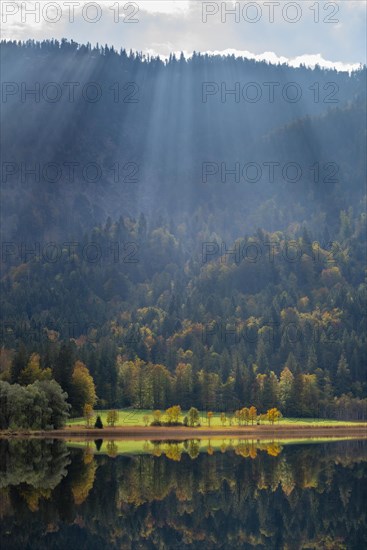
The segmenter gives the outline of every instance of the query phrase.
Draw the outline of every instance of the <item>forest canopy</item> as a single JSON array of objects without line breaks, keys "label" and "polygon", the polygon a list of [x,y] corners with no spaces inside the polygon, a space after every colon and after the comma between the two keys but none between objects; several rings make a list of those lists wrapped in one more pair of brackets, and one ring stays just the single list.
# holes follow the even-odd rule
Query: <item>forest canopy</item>
[{"label": "forest canopy", "polygon": [[[65,41],[2,42],[3,131],[13,137],[2,144],[2,182],[1,344],[0,369],[2,380],[26,388],[50,384],[54,378],[68,396],[73,415],[80,414],[86,403],[108,408],[131,406],[144,408],[195,407],[206,410],[233,410],[251,404],[263,411],[278,406],[284,415],[366,418],[366,228],[364,171],[365,67],[350,74],[337,71],[261,63],[246,59],[195,54],[190,60],[172,55],[167,62],[135,53]],[[230,94],[221,97],[223,81],[229,91],[237,83],[257,82],[263,91],[260,101],[250,102]],[[280,90],[295,81],[303,96],[296,102],[277,95],[274,102],[266,100],[263,82],[278,82]],[[81,89],[93,81],[103,90],[99,101],[86,101]],[[57,101],[50,101],[49,82],[57,83],[63,93]],[[70,101],[64,82],[77,82],[75,97]],[[218,84],[208,96],[208,81]],[[93,162],[98,178],[87,170]]]}]

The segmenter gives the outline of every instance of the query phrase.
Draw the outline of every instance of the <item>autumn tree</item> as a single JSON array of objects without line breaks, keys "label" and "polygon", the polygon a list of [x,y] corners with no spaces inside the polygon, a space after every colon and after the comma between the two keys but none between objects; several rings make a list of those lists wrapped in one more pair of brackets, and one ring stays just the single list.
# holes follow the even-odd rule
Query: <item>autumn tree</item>
[{"label": "autumn tree", "polygon": [[47,380],[51,380],[52,373],[50,368],[41,369],[40,364],[40,355],[34,352],[30,357],[27,365],[24,370],[21,371],[19,377],[19,381],[21,385],[25,385],[32,384],[36,381]]},{"label": "autumn tree", "polygon": [[79,414],[87,403],[93,407],[95,404],[97,399],[94,380],[85,364],[80,361],[76,361],[72,375],[71,392],[70,401],[76,413]]},{"label": "autumn tree", "polygon": [[169,423],[177,423],[179,422],[179,418],[181,414],[181,407],[178,405],[176,405],[171,407],[166,410],[166,415]]},{"label": "autumn tree", "polygon": [[199,422],[199,411],[195,407],[191,407],[187,415],[188,419],[188,423],[190,427],[192,427],[196,426]]},{"label": "autumn tree", "polygon": [[285,366],[280,375],[279,389],[279,393],[280,401],[281,406],[286,413],[288,413],[291,402],[292,395],[292,391],[294,380],[293,374],[287,366]]},{"label": "autumn tree", "polygon": [[87,427],[91,426],[90,425],[91,419],[92,419],[94,414],[92,405],[90,404],[85,404],[83,408],[83,416],[85,419]]},{"label": "autumn tree", "polygon": [[273,424],[281,418],[281,414],[280,411],[276,408],[272,408],[267,411],[267,418],[269,422],[269,423]]},{"label": "autumn tree", "polygon": [[208,423],[209,428],[211,425],[211,420],[213,416],[213,412],[212,411],[208,411],[207,413]]},{"label": "autumn tree", "polygon": [[113,409],[114,410],[109,410],[107,414],[107,421],[108,425],[114,427],[117,422],[118,422],[119,418],[119,414],[117,410]]},{"label": "autumn tree", "polygon": [[248,408],[247,407],[243,407],[240,412],[241,416],[241,420],[247,425],[250,419],[250,412]]},{"label": "autumn tree", "polygon": [[157,410],[153,411],[153,422],[158,423],[162,422],[161,421],[162,413],[160,410]]},{"label": "autumn tree", "polygon": [[257,418],[257,411],[256,407],[252,406],[251,406],[249,410],[249,418],[253,426],[254,422]]}]

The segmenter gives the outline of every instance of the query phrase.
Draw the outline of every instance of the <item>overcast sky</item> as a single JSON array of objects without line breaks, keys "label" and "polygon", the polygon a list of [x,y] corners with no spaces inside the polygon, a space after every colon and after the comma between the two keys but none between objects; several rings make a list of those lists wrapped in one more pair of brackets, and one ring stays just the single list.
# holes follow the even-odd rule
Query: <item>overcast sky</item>
[{"label": "overcast sky", "polygon": [[[278,1],[207,2],[196,0],[152,0],[131,2],[102,0],[98,2],[70,1],[13,2],[1,0],[2,38],[21,40],[65,37],[83,43],[87,42],[105,44],[167,56],[172,52],[227,52],[274,61],[288,61],[294,65],[304,62],[340,68],[350,68],[366,62],[366,0],[336,0],[332,2],[301,0],[296,2]],[[29,12],[36,9],[39,21]],[[230,10],[237,10],[235,14],[225,13]],[[23,10],[25,4],[29,11]]]}]

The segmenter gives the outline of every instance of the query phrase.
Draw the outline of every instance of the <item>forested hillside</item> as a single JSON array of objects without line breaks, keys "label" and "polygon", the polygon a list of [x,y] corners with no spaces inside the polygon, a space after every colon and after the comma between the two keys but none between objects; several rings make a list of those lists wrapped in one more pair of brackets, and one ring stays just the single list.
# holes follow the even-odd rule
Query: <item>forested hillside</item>
[{"label": "forested hillside", "polygon": [[[231,57],[212,57],[196,54],[189,60],[172,56],[168,62],[106,47],[81,46],[66,42],[2,43],[2,142],[1,379],[24,384],[54,376],[68,394],[75,414],[83,405],[83,388],[93,376],[99,407],[165,408],[173,404],[216,410],[231,410],[252,404],[260,409],[278,406],[284,415],[366,418],[366,266],[365,163],[365,69],[352,73],[272,65]],[[223,94],[223,83],[236,94]]]}]

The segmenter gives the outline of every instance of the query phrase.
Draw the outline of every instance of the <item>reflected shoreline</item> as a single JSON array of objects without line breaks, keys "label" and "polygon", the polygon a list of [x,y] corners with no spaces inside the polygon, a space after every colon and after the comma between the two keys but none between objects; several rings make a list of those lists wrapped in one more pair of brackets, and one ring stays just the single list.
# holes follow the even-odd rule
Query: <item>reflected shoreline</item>
[{"label": "reflected shoreline", "polygon": [[282,440],[266,439],[224,438],[209,438],[158,440],[121,440],[106,438],[100,438],[93,441],[89,439],[75,441],[71,440],[65,442],[68,448],[80,450],[91,455],[107,455],[113,458],[120,456],[136,457],[145,455],[158,457],[163,456],[167,458],[180,461],[182,456],[187,454],[193,459],[204,453],[211,455],[218,453],[232,453],[247,458],[256,458],[258,453],[265,452],[269,455],[275,457],[282,453],[284,448],[296,445],[340,444],[345,443],[362,442],[363,440],[336,438],[332,440],[320,438],[316,439]]}]

